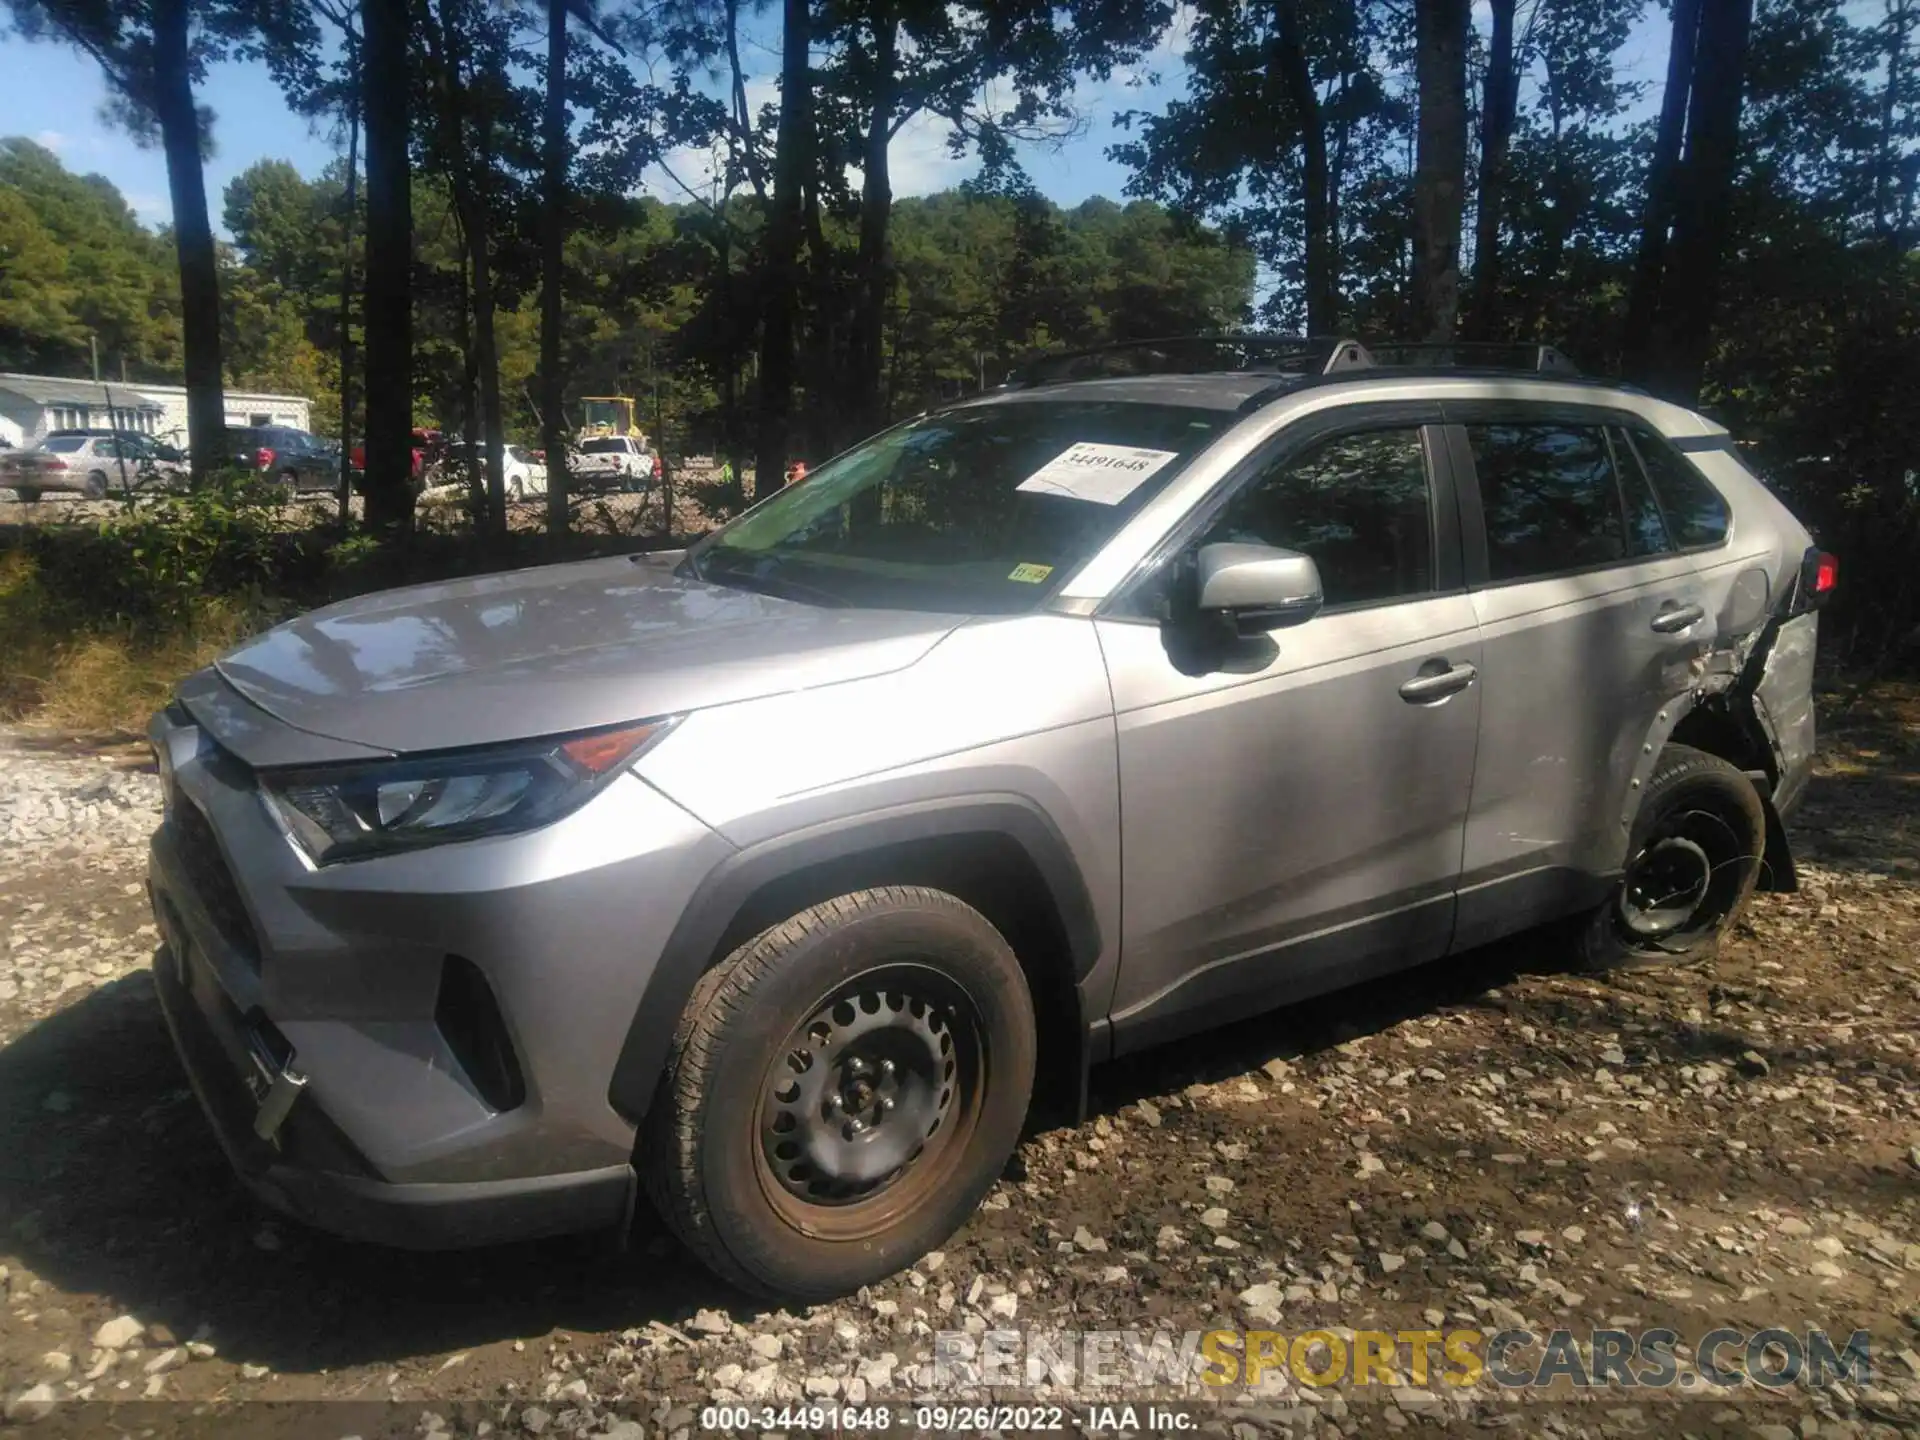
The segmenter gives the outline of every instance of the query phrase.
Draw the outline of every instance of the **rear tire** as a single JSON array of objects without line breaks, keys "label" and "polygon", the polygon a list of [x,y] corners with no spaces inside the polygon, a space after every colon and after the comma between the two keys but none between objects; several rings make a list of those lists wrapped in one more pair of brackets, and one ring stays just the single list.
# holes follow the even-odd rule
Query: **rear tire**
[{"label": "rear tire", "polygon": [[1607,901],[1584,919],[1577,936],[1579,967],[1596,971],[1698,960],[1712,956],[1723,933],[1745,906],[1757,882],[1766,847],[1766,814],[1752,781],[1732,764],[1714,755],[1682,745],[1668,745],[1654,769],[1633,828],[1624,873]]},{"label": "rear tire", "polygon": [[40,500],[42,492],[37,487],[17,486],[13,490],[19,502],[29,504],[36,503]]},{"label": "rear tire", "polygon": [[108,478],[105,472],[96,470],[88,473],[85,482],[84,497],[89,500],[98,500],[106,498],[108,494]]},{"label": "rear tire", "polygon": [[640,1166],[654,1205],[691,1251],[721,1278],[751,1293],[804,1302],[827,1301],[896,1272],[948,1237],[976,1208],[1010,1157],[1025,1119],[1035,1067],[1036,1033],[1031,997],[1019,962],[999,932],[979,913],[950,894],[920,887],[887,887],[853,893],[809,908],[745,944],[700,980],[680,1020],[661,1087],[648,1116]]}]

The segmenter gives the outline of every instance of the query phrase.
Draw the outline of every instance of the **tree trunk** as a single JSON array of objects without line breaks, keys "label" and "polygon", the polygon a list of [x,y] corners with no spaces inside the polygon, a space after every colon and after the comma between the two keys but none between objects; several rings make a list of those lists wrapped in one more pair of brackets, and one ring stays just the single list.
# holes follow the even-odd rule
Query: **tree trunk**
[{"label": "tree trunk", "polygon": [[1276,0],[1275,57],[1280,80],[1299,127],[1302,147],[1306,328],[1309,335],[1331,335],[1338,328],[1338,280],[1326,127],[1304,46],[1298,0]]},{"label": "tree trunk", "polygon": [[568,526],[567,440],[564,411],[564,378],[561,371],[562,293],[566,223],[568,140],[566,87],[567,33],[565,0],[549,0],[547,15],[547,64],[543,135],[543,200],[540,227],[541,279],[540,416],[547,489],[547,525],[550,536],[564,536]]},{"label": "tree trunk", "polygon": [[1697,403],[1706,365],[1728,227],[1727,215],[1736,165],[1745,63],[1754,0],[1702,0],[1697,55],[1687,123],[1687,141],[1672,237],[1672,260],[1662,292],[1658,330],[1660,346],[1652,361],[1656,392],[1687,406]]},{"label": "tree trunk", "polygon": [[759,384],[760,422],[756,461],[755,499],[772,494],[782,487],[787,463],[794,364],[794,316],[804,185],[808,167],[811,127],[810,0],[783,0],[781,107],[776,138],[774,192],[767,233]]},{"label": "tree trunk", "polygon": [[199,117],[190,82],[188,0],[158,0],[153,7],[155,84],[154,105],[167,165],[182,302],[185,382],[192,477],[195,483],[228,463],[226,455],[218,269],[206,198]]},{"label": "tree trunk", "polygon": [[1470,0],[1415,0],[1418,112],[1414,207],[1415,231],[1411,283],[1414,326],[1419,339],[1438,343],[1453,340],[1459,303],[1460,255],[1466,169],[1466,53]]},{"label": "tree trunk", "polygon": [[1518,91],[1514,32],[1517,0],[1491,0],[1491,30],[1488,69],[1484,88],[1481,153],[1479,162],[1473,297],[1469,314],[1470,338],[1489,341],[1496,337],[1501,258],[1499,243],[1506,163],[1516,116]]},{"label": "tree trunk", "polygon": [[1629,297],[1623,344],[1622,370],[1628,377],[1645,381],[1654,349],[1661,287],[1674,208],[1698,36],[1701,0],[1673,0],[1671,35],[1665,89],[1648,174],[1640,236]]},{"label": "tree trunk", "polygon": [[481,364],[473,336],[472,242],[463,217],[459,225],[460,255],[456,341],[463,357],[460,395],[461,445],[459,450],[461,478],[467,489],[470,508],[477,529],[484,534],[490,529],[487,486],[481,458],[482,450],[479,403],[477,397]]},{"label": "tree trunk", "polygon": [[411,247],[412,231],[410,170],[408,150],[407,0],[364,0],[363,96],[366,136],[367,204],[365,303],[366,441],[365,483],[367,523],[377,529],[405,529],[412,520],[414,496],[412,485]]},{"label": "tree trunk", "polygon": [[496,538],[506,535],[506,495],[504,461],[504,429],[495,326],[495,303],[490,260],[491,229],[485,204],[476,202],[472,207],[476,214],[473,236],[473,299],[482,429],[484,438],[488,528]]},{"label": "tree trunk", "polygon": [[341,287],[339,304],[340,428],[339,520],[344,524],[350,519],[352,436],[352,347],[351,328],[353,281],[353,242],[357,213],[357,176],[361,108],[358,92],[359,58],[349,38],[349,62],[355,88],[349,93],[349,143],[345,198]]},{"label": "tree trunk", "polygon": [[864,435],[882,429],[886,418],[881,393],[886,307],[891,281],[887,245],[892,195],[888,155],[895,106],[898,22],[886,0],[881,0],[873,17],[874,61],[871,110],[863,158],[863,177],[857,265],[858,283],[852,353],[852,407],[858,431]]}]

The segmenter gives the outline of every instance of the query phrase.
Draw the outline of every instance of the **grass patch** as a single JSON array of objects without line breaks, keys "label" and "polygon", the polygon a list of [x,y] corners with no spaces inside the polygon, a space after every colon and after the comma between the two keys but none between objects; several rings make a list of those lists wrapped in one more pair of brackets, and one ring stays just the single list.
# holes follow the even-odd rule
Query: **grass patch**
[{"label": "grass patch", "polygon": [[110,623],[87,623],[44,577],[39,560],[22,549],[0,550],[0,719],[98,736],[142,733],[151,714],[163,705],[178,679],[279,618],[252,599],[217,594],[198,596],[166,625],[142,627]]}]

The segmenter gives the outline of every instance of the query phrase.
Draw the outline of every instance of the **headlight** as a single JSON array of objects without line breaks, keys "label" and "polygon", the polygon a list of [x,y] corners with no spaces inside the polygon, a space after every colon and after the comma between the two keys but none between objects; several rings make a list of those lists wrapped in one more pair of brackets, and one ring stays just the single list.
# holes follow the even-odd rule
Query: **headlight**
[{"label": "headlight", "polygon": [[660,720],[514,744],[369,763],[261,773],[265,800],[303,850],[317,864],[531,829],[552,821],[578,807],[669,728],[671,720]]}]

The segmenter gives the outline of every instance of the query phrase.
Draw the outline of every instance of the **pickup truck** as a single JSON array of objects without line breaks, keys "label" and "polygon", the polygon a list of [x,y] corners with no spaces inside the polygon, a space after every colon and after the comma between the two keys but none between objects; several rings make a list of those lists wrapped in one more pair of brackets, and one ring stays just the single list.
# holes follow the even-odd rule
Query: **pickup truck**
[{"label": "pickup truck", "polygon": [[650,483],[654,474],[654,457],[641,440],[632,436],[605,436],[583,440],[569,460],[570,477],[576,489],[641,490]]}]

